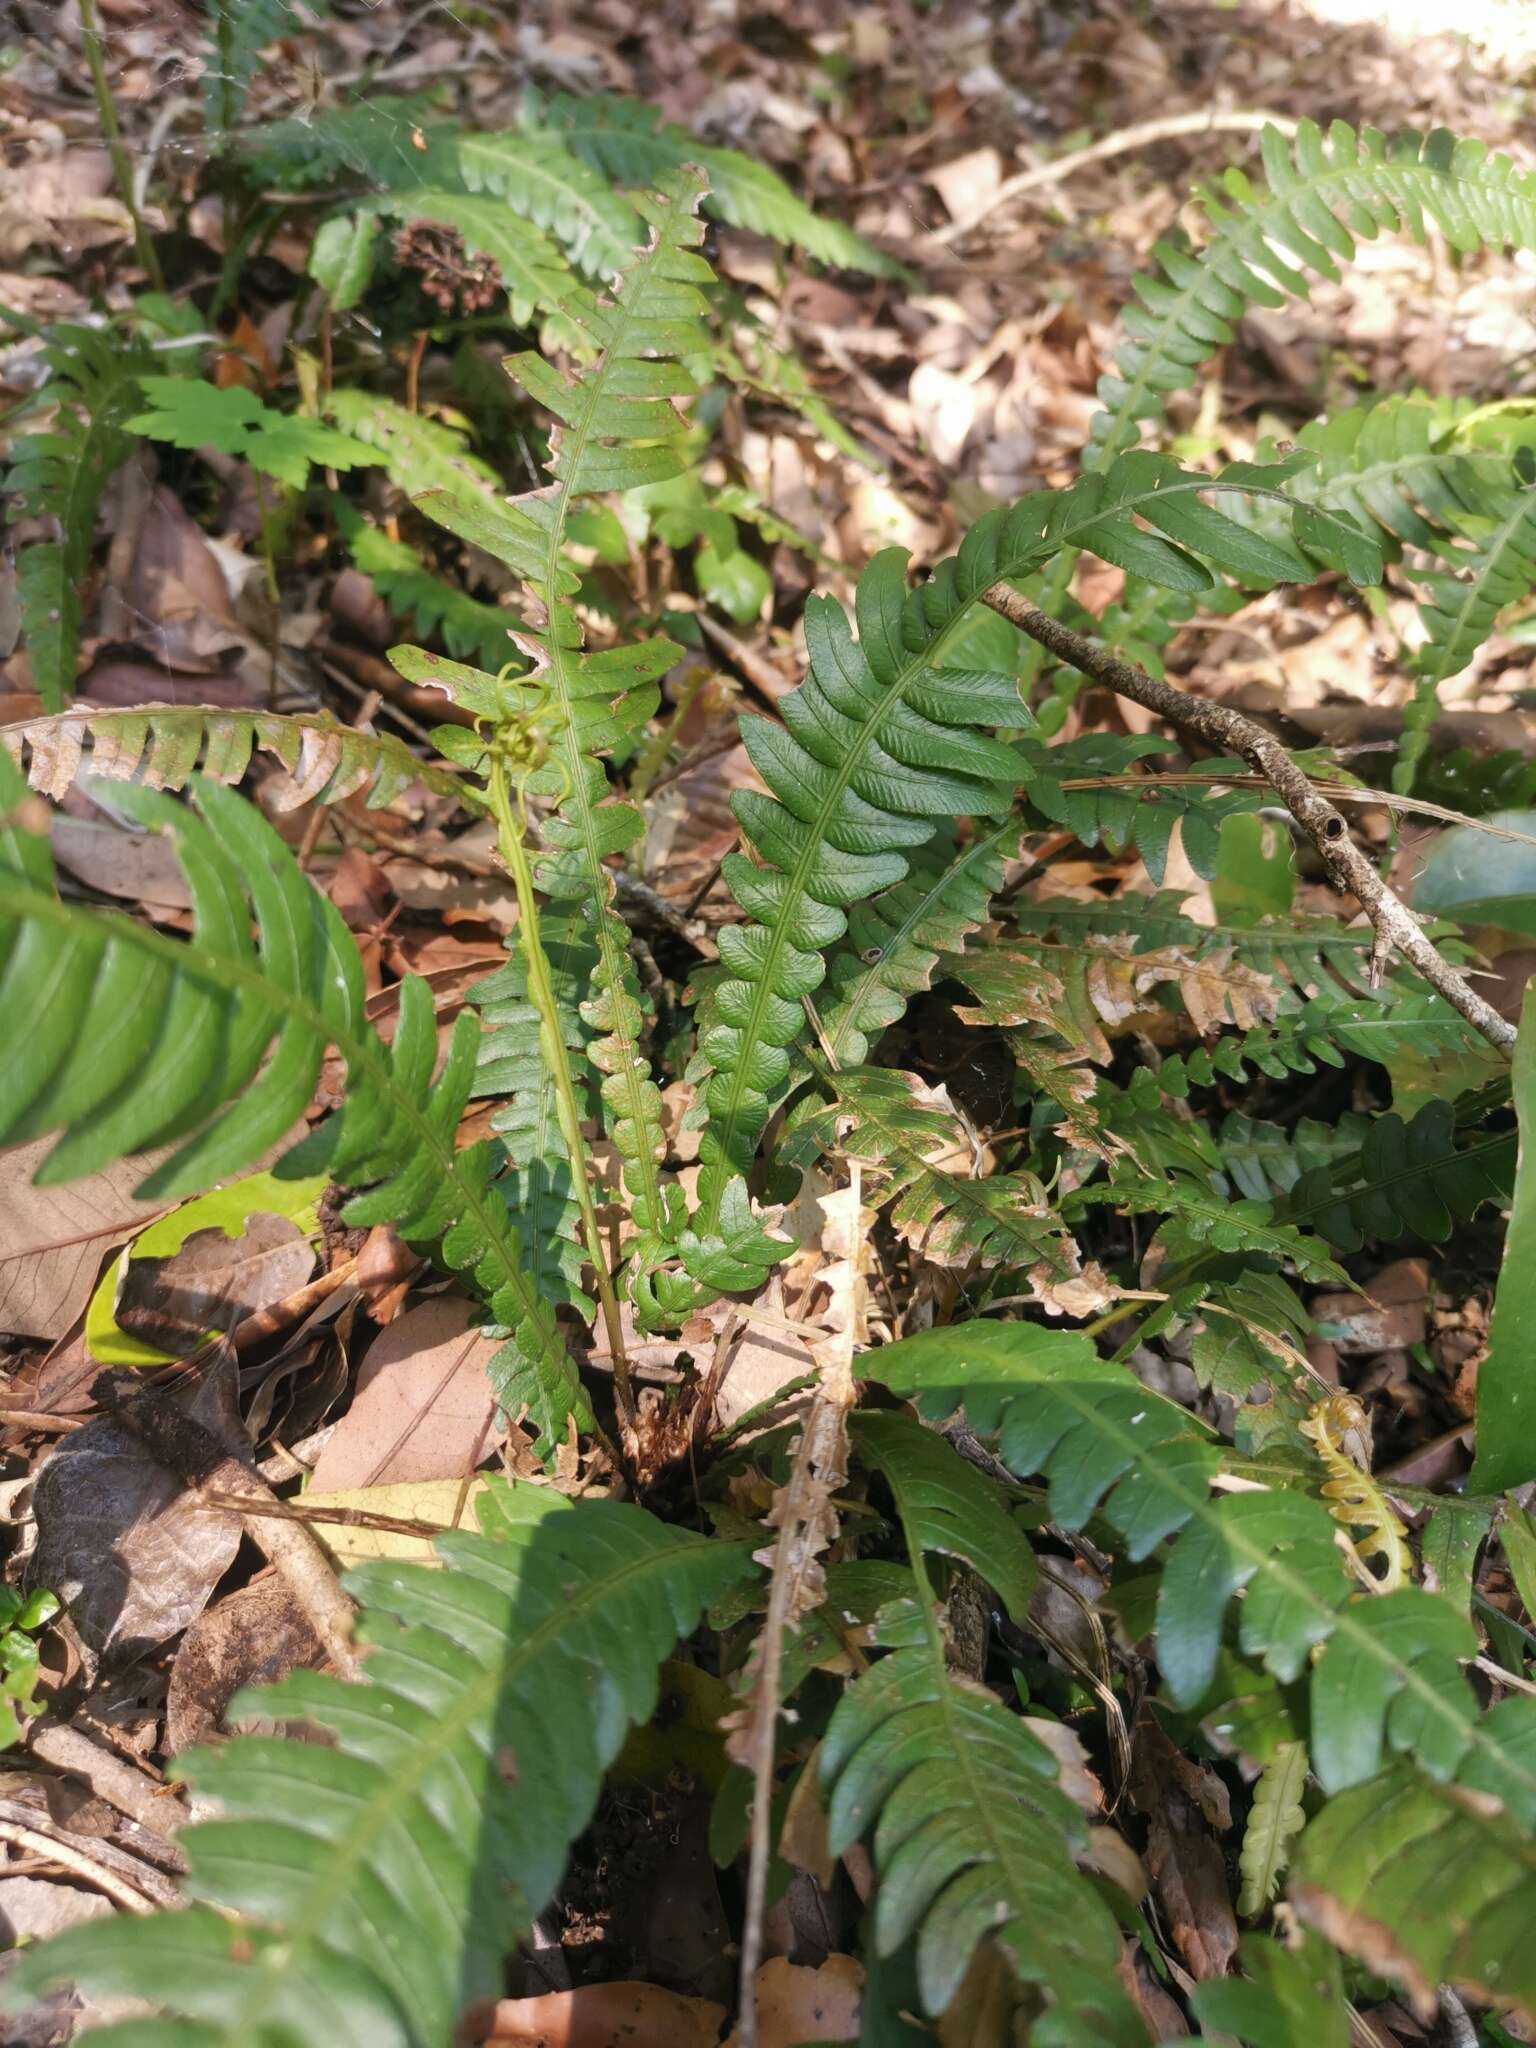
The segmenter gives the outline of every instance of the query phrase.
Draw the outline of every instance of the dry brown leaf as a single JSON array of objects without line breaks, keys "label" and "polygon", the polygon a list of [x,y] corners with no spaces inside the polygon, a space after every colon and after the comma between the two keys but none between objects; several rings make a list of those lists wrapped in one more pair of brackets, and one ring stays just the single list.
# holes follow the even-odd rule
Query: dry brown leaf
[{"label": "dry brown leaf", "polygon": [[5,179],[0,180],[0,261],[13,262],[35,245],[59,244],[82,250],[130,238],[133,225],[122,202],[112,195],[112,164],[104,146],[66,147],[62,132],[50,123],[7,123],[12,128]]},{"label": "dry brown leaf", "polygon": [[325,1493],[410,1482],[456,1479],[471,1472],[494,1444],[496,1404],[487,1379],[487,1364],[501,1346],[479,1334],[480,1313],[463,1298],[448,1296],[422,1303],[391,1323],[370,1345],[360,1370],[352,1405],[332,1430],[313,1470],[313,1487]]},{"label": "dry brown leaf", "polygon": [[137,635],[160,661],[173,668],[199,670],[215,667],[221,654],[244,643],[244,635],[235,623],[226,576],[210,543],[173,494],[163,487],[155,490],[138,534],[125,597],[141,630]]},{"label": "dry brown leaf", "polygon": [[134,1156],[78,1181],[50,1189],[33,1186],[32,1177],[56,1142],[52,1137],[0,1152],[0,1332],[53,1339],[62,1338],[85,1307],[106,1254],[164,1211],[166,1204],[138,1202],[132,1192],[163,1154]]},{"label": "dry brown leaf", "polygon": [[1226,1975],[1237,1950],[1238,1930],[1223,1856],[1206,1815],[1226,1812],[1224,1791],[1215,1775],[1189,1763],[1146,1712],[1138,1724],[1131,1784],[1133,1802],[1148,1819],[1147,1863],[1170,1936],[1195,1980]]},{"label": "dry brown leaf", "polygon": [[988,202],[1002,181],[1002,164],[997,149],[983,145],[926,172],[927,180],[939,194],[952,220],[976,214]]},{"label": "dry brown leaf", "polygon": [[[84,1642],[94,1651],[124,1661],[178,1633],[197,1618],[242,1541],[239,1517],[197,1503],[123,1422],[101,1415],[59,1443],[38,1471],[34,1507],[39,1533],[34,1565],[38,1583],[52,1587],[65,1602]],[[231,1375],[218,1369],[201,1375],[175,1402],[234,1454],[248,1447],[234,1410]]]},{"label": "dry brown leaf", "polygon": [[992,409],[992,395],[987,385],[958,376],[929,361],[917,365],[909,381],[908,398],[913,418],[931,454],[945,469],[954,469],[973,434],[984,430]]},{"label": "dry brown leaf", "polygon": [[[340,1569],[376,1559],[394,1559],[436,1566],[440,1562],[432,1543],[435,1533],[452,1528],[477,1529],[476,1504],[489,1484],[483,1476],[469,1480],[443,1479],[342,1490],[332,1493],[305,1492],[302,1504],[315,1535]],[[411,1524],[410,1531],[370,1525],[374,1519]]]},{"label": "dry brown leaf", "polygon": [[58,813],[51,819],[50,840],[56,863],[81,883],[104,894],[141,904],[150,911],[189,910],[192,898],[170,837],[162,833],[133,829],[116,824],[100,810],[88,818]]},{"label": "dry brown leaf", "polygon": [[[166,1702],[166,1747],[171,1756],[217,1738],[223,1730],[225,1710],[236,1692],[248,1685],[273,1683],[295,1667],[318,1668],[326,1661],[323,1646],[280,1578],[270,1575],[231,1592],[197,1618],[186,1631],[172,1666]],[[274,1724],[242,1720],[239,1726],[248,1732],[269,1733]]]},{"label": "dry brown leaf", "polygon": [[504,2042],[526,2048],[716,2048],[727,2009],[710,2001],[688,1997],[642,1982],[613,1982],[526,1998],[484,2001],[468,2009],[454,2032],[455,2048],[478,2048],[478,2044]]},{"label": "dry brown leaf", "polygon": [[174,1255],[132,1257],[125,1262],[119,1279],[114,1317],[118,1327],[143,1343],[174,1356],[190,1355],[209,1330],[231,1331],[250,1316],[286,1300],[310,1279],[317,1260],[308,1236],[289,1218],[258,1212],[247,1217],[243,1230],[232,1238],[221,1226],[193,1231]]},{"label": "dry brown leaf", "polygon": [[[800,2048],[801,2043],[855,2042],[859,2037],[865,1970],[852,1955],[833,1954],[816,1968],[793,1964],[780,1956],[765,1963],[755,1976],[759,2048]],[[733,2030],[724,2048],[734,2048],[738,2034]]]},{"label": "dry brown leaf", "polygon": [[1409,1349],[1424,1342],[1427,1326],[1429,1270],[1423,1259],[1409,1258],[1393,1262],[1370,1279],[1365,1293],[1341,1292],[1320,1294],[1312,1300],[1311,1311],[1316,1323],[1328,1326],[1327,1336],[1341,1356],[1361,1356],[1389,1350]]},{"label": "dry brown leaf", "polygon": [[1023,1998],[1019,1982],[1004,1953],[992,1943],[984,1943],[974,1951],[957,1991],[938,2024],[937,2037],[941,2048],[1013,2048],[1017,2038],[1013,2023]]}]

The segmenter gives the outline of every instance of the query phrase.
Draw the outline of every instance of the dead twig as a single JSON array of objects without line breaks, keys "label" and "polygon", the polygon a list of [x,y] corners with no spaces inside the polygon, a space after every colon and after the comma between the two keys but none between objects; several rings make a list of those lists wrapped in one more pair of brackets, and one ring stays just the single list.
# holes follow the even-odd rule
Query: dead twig
[{"label": "dead twig", "polygon": [[[1371,787],[1313,778],[1313,788],[1335,803],[1387,809],[1393,816],[1423,817],[1513,843],[1536,846],[1536,836],[1429,801]],[[1271,786],[1267,776],[1150,772],[1094,777],[1065,778],[1059,786],[1064,791],[1111,789],[1153,792],[1164,787],[1206,790]]]},{"label": "dead twig", "polygon": [[148,1915],[174,1900],[174,1890],[167,1896],[153,1897],[73,1845],[31,1826],[0,1818],[0,1840],[28,1850],[48,1863],[94,1887],[126,1912],[140,1916]]},{"label": "dead twig", "polygon": [[[71,1776],[82,1779],[95,1795],[155,1835],[168,1850],[188,1814],[167,1786],[157,1789],[153,1780],[72,1727],[53,1722],[45,1722],[30,1729],[25,1742],[30,1753]],[[178,1868],[185,1867],[179,1850],[170,1850]]]},{"label": "dead twig", "polygon": [[1357,898],[1377,935],[1377,956],[1397,949],[1466,1021],[1508,1057],[1515,1041],[1516,1029],[1473,989],[1462,974],[1448,964],[1407,907],[1354,844],[1345,818],[1308,778],[1272,734],[1241,712],[1195,697],[1115,657],[1053,619],[1003,582],[983,592],[983,601],[1060,659],[1095,681],[1222,751],[1239,755],[1273,788],[1318,850],[1334,882]]},{"label": "dead twig", "polygon": [[1168,139],[1219,132],[1250,133],[1271,125],[1287,136],[1295,136],[1298,123],[1288,116],[1262,111],[1205,111],[1156,118],[1121,129],[1082,149],[1025,170],[1003,181],[983,204],[934,233],[933,240],[947,245],[963,238],[1006,203],[1027,192],[1061,182],[1091,164]]},{"label": "dead twig", "polygon": [[847,1478],[847,1417],[857,1395],[852,1363],[863,1320],[863,1287],[858,1227],[862,1169],[850,1160],[846,1202],[852,1220],[837,1261],[822,1273],[833,1292],[826,1319],[830,1331],[811,1346],[821,1379],[806,1413],[789,1478],[768,1516],[777,1526],[768,1606],[760,1639],[751,1711],[737,1760],[750,1763],[753,1776],[749,1863],[740,1952],[737,2048],[758,2048],[756,1977],[762,1955],[767,1882],[772,1852],[771,1814],[785,1630],[819,1600],[822,1557],[839,1526],[833,1501]]},{"label": "dead twig", "polygon": [[728,657],[747,680],[772,708],[795,686],[793,677],[785,674],[767,657],[701,610],[695,615],[702,632]]},{"label": "dead twig", "polygon": [[230,1340],[238,1356],[299,1323],[337,1290],[356,1281],[357,1260],[351,1257],[319,1276],[280,1301],[247,1317],[235,1329]]}]

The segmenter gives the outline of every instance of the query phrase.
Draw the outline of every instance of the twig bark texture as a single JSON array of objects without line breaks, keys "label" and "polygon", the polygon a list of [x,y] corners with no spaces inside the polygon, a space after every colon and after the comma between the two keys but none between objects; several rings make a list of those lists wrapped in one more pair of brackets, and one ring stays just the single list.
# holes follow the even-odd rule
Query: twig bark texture
[{"label": "twig bark texture", "polygon": [[1311,782],[1273,735],[1240,711],[1197,698],[1117,658],[1048,616],[1004,583],[997,583],[984,592],[984,602],[1052,653],[1094,681],[1145,708],[1177,728],[1245,761],[1273,787],[1317,849],[1335,883],[1356,897],[1375,930],[1379,949],[1399,951],[1464,1019],[1508,1057],[1516,1030],[1444,959],[1412,913],[1353,842],[1344,816]]}]

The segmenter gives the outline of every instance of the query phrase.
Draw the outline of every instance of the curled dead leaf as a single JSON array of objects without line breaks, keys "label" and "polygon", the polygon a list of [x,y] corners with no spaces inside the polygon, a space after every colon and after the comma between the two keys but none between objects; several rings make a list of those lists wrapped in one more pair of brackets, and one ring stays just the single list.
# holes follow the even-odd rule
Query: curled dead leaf
[{"label": "curled dead leaf", "polygon": [[479,2044],[514,2043],[524,2048],[715,2048],[726,2008],[707,2000],[689,1998],[643,1982],[614,1982],[532,1997],[478,2002],[466,2011],[454,2033],[455,2048],[479,2048]]}]

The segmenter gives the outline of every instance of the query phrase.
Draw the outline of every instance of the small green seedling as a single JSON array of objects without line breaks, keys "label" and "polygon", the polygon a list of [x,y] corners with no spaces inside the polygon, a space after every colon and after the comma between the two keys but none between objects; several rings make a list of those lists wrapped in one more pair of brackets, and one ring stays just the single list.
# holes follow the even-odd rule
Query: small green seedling
[{"label": "small green seedling", "polygon": [[22,1719],[40,1712],[34,1693],[40,1674],[40,1646],[36,1636],[60,1611],[61,1603],[55,1593],[42,1588],[25,1595],[11,1587],[0,1587],[0,1750],[12,1747],[20,1740]]}]

